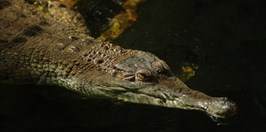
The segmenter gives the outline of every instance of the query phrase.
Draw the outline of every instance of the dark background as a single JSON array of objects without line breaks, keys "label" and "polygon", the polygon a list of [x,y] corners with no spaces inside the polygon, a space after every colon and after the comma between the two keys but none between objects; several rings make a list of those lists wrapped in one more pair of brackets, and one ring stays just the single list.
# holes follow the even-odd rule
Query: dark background
[{"label": "dark background", "polygon": [[140,6],[138,13],[139,17],[137,22],[117,39],[115,43],[127,48],[136,49],[152,52],[168,63],[174,72],[177,72],[181,63],[185,62],[197,64],[199,67],[196,72],[196,76],[186,82],[190,87],[206,93],[213,96],[225,96],[236,102],[239,108],[238,114],[224,125],[220,126],[202,112],[165,108],[143,105],[127,104],[105,100],[89,99],[84,99],[72,92],[62,88],[47,86],[35,86],[29,85],[23,86],[1,85],[0,94],[0,132],[10,132],[14,131],[25,132],[33,131],[36,132],[58,132],[60,131],[69,132],[97,131],[102,130],[109,131],[113,130],[120,131],[156,131],[160,132],[193,131],[253,131],[266,131],[266,85],[265,81],[266,77],[265,63],[266,57],[266,0],[150,0]]}]

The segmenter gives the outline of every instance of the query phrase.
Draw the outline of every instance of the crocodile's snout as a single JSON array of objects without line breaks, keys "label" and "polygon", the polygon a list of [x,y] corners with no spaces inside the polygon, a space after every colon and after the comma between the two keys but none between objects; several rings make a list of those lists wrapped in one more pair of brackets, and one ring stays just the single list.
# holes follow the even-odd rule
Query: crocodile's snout
[{"label": "crocodile's snout", "polygon": [[[178,79],[174,79],[166,79],[159,81],[162,88],[161,89],[165,94],[168,93],[174,97],[174,102],[178,102],[176,106],[172,106],[175,107],[186,109],[191,109],[203,111],[205,112],[212,117],[217,118],[227,118],[236,114],[237,110],[237,104],[225,97],[212,97],[201,92],[194,90],[193,90],[188,87]],[[170,91],[166,90],[170,88]]]},{"label": "crocodile's snout", "polygon": [[221,98],[216,98],[212,103],[205,107],[207,107],[207,112],[211,114],[212,115],[216,115],[214,116],[222,118],[225,117],[229,117],[236,114],[238,108],[237,107],[236,103],[235,103],[227,98],[225,97],[219,97]]}]

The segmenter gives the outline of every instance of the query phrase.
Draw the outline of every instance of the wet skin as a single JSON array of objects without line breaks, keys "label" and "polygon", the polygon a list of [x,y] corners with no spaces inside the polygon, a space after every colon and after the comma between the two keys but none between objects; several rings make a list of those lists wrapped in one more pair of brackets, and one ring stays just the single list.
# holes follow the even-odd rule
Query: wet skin
[{"label": "wet skin", "polygon": [[[64,87],[68,89],[85,95],[89,97],[106,98],[141,104],[157,105],[158,106],[202,111],[215,118],[226,118],[235,114],[237,110],[236,104],[225,97],[211,97],[203,93],[188,88],[184,83],[174,76],[167,64],[151,53],[129,49],[125,49],[107,42],[96,40],[87,34],[88,30],[82,20],[80,14],[55,1],[48,1],[48,6],[49,14],[38,11],[31,5],[20,0],[13,0],[7,4],[2,4],[0,12],[0,33],[0,81],[6,79],[10,79],[14,82],[18,81],[43,85],[54,85]],[[62,17],[62,12],[66,15]]]}]

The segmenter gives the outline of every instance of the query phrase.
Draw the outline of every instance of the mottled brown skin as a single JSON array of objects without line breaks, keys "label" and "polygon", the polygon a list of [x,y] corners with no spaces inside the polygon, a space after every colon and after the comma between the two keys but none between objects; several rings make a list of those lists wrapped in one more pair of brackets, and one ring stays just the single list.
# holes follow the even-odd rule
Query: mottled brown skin
[{"label": "mottled brown skin", "polygon": [[223,97],[211,97],[203,93],[188,88],[186,85],[173,75],[166,63],[154,55],[146,52],[128,49],[124,49],[118,46],[109,43],[96,40],[88,35],[89,31],[84,25],[82,16],[61,3],[54,1],[49,1],[43,0],[44,4],[47,5],[48,12],[46,13],[39,11],[29,1],[28,3],[23,0],[0,0],[0,81],[9,80],[16,82],[30,83],[61,86],[88,96],[108,98],[137,103],[185,109],[193,109],[203,111],[213,117],[220,118],[226,118],[236,113],[236,104]]}]

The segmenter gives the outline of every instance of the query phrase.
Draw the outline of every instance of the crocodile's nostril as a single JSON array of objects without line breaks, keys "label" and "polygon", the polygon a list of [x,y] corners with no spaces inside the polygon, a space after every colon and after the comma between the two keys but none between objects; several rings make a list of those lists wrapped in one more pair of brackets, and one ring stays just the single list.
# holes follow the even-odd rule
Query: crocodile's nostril
[{"label": "crocodile's nostril", "polygon": [[227,98],[225,97],[221,98],[220,99],[220,107],[221,111],[220,109],[220,114],[224,116],[230,116],[236,114],[237,110],[237,106],[236,103],[235,103]]},{"label": "crocodile's nostril", "polygon": [[227,102],[229,110],[228,108],[228,112],[232,114],[236,114],[238,108],[237,107],[236,103],[233,102],[229,100]]}]

